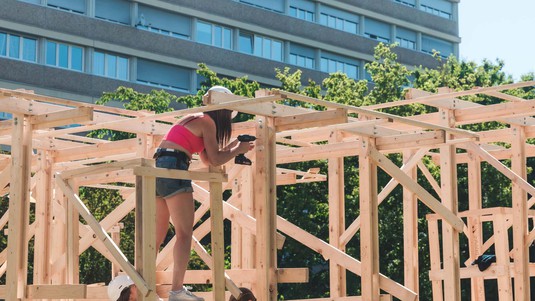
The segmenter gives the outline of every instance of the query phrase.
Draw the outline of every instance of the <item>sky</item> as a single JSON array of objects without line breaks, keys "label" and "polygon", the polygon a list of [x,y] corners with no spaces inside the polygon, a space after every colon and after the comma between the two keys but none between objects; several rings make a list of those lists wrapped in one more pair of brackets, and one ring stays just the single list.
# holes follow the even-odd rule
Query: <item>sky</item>
[{"label": "sky", "polygon": [[521,75],[531,72],[535,72],[535,0],[461,0],[459,4],[459,30],[461,39],[460,50],[460,59],[468,61],[474,61],[479,64],[486,58],[494,62],[498,58],[504,60],[504,72],[512,75],[515,81],[519,81]]}]

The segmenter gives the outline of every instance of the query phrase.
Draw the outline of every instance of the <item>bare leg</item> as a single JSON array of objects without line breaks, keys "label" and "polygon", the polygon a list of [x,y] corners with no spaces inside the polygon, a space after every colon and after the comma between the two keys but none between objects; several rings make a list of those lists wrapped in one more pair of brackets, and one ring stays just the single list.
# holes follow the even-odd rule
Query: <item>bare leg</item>
[{"label": "bare leg", "polygon": [[168,207],[164,199],[160,197],[156,197],[156,242],[157,250],[158,252],[165,238],[169,228],[169,220],[170,216]]},{"label": "bare leg", "polygon": [[171,218],[171,220],[175,228],[175,232],[176,240],[173,251],[173,257],[174,261],[173,266],[173,273],[172,286],[171,290],[176,291],[182,289],[185,272],[189,261],[191,248],[194,214],[194,203],[192,193],[181,193],[165,199]]}]

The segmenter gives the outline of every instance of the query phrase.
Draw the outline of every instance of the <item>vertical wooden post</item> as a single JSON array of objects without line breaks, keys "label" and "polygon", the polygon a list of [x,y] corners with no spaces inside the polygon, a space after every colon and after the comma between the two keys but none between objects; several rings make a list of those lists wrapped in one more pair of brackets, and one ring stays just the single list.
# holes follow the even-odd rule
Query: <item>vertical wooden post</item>
[{"label": "vertical wooden post", "polygon": [[[136,269],[145,281],[149,289],[148,295],[144,296],[138,289],[138,300],[142,301],[146,300],[153,301],[157,300],[156,289],[156,242],[155,238],[156,228],[156,203],[155,198],[156,194],[155,185],[155,176],[136,176],[136,189],[135,232],[135,263]],[[147,166],[154,167],[153,161],[142,160],[142,166]]]},{"label": "vertical wooden post", "polygon": [[53,183],[52,166],[52,160],[50,152],[45,150],[39,150],[37,154],[38,158],[38,169],[36,173],[36,195],[35,214],[36,228],[34,250],[34,270],[33,279],[34,284],[50,284],[50,264],[51,260],[50,253],[50,245],[52,241],[51,233],[52,221],[52,188]]},{"label": "vertical wooden post", "polygon": [[[66,258],[66,262],[67,268],[66,267],[67,284],[78,284],[79,280],[79,214],[76,208],[73,203],[69,201],[66,205],[66,216],[67,238]],[[78,194],[79,188],[75,181],[71,179],[68,182],[71,187],[76,194]]]},{"label": "vertical wooden post", "polygon": [[[481,197],[481,161],[479,157],[471,151],[468,151],[468,184],[469,210],[477,210],[482,208]],[[469,252],[470,256],[477,256],[481,255],[483,242],[482,227],[480,216],[470,216],[467,221],[469,232]],[[471,277],[471,300],[476,301],[485,301],[484,277]]]},{"label": "vertical wooden post", "polygon": [[27,121],[27,116],[20,114],[13,114],[12,144],[11,153],[12,158],[9,206],[8,250],[7,252],[6,293],[6,300],[20,300],[25,298],[25,290],[27,283],[27,272],[28,252],[27,235],[29,224],[29,202],[31,161],[32,149],[32,127]]},{"label": "vertical wooden post", "polygon": [[362,291],[362,296],[363,300],[374,301],[378,301],[380,297],[379,274],[379,256],[378,233],[378,209],[377,186],[377,167],[369,155],[371,149],[374,148],[374,140],[362,136],[362,145],[359,151],[359,179],[361,228],[361,253],[362,271],[361,275]]},{"label": "vertical wooden post", "polygon": [[[213,300],[225,300],[225,269],[224,246],[223,212],[222,183],[218,182],[209,182],[210,198],[210,212],[211,234],[212,257],[213,261],[212,271],[213,281]],[[221,167],[210,167],[210,172],[221,172]]]},{"label": "vertical wooden post", "polygon": [[[512,186],[513,229],[514,278],[515,299],[520,300],[528,300],[530,296],[529,250],[526,238],[528,236],[527,201],[527,194],[522,188],[513,181]],[[525,148],[526,136],[524,127],[520,126],[511,125],[512,136],[511,149],[513,155],[511,159],[511,170],[524,179],[527,179],[526,162],[526,152]]]},{"label": "vertical wooden post", "polygon": [[[508,226],[506,220],[507,216],[501,209],[499,213],[494,214],[493,219],[494,236],[495,238],[496,266],[500,272],[497,274],[498,290],[498,299],[501,301],[512,301],[513,299],[511,274],[510,270],[509,247]],[[522,299],[526,301],[530,299]]]},{"label": "vertical wooden post", "polygon": [[[419,277],[418,242],[418,201],[415,193],[404,187],[403,188],[403,211],[404,255],[404,285],[408,288],[417,293],[419,290]],[[403,163],[406,164],[414,153],[413,151],[403,151]],[[406,172],[410,178],[416,181],[417,179],[417,169],[415,167]]]},{"label": "vertical wooden post", "polygon": [[[430,272],[437,272],[442,269],[441,262],[440,242],[439,237],[439,232],[438,219],[433,216],[427,218],[428,226],[429,243],[430,257]],[[443,280],[441,279],[439,280],[431,280],[433,301],[444,301],[443,290]]]},{"label": "vertical wooden post", "polygon": [[274,119],[265,117],[257,117],[256,132],[256,141],[254,169],[254,190],[255,216],[257,221],[256,250],[256,263],[257,277],[256,279],[257,289],[255,293],[260,301],[277,301],[276,252],[276,189],[275,138]]},{"label": "vertical wooden post", "polygon": [[[345,252],[345,246],[340,243],[340,236],[345,229],[345,204],[344,181],[344,157],[333,157],[328,159],[328,175],[329,229],[329,243],[338,249]],[[330,269],[330,297],[334,298],[346,296],[347,292],[346,283],[346,269],[332,261],[329,261]],[[331,136],[330,143],[336,143],[342,141],[338,131],[332,131]]]},{"label": "vertical wooden post", "polygon": [[[443,222],[442,225],[443,250],[444,280],[444,286],[445,300],[452,301],[459,301],[461,296],[460,285],[460,268],[459,245],[459,234],[449,223]],[[455,151],[456,149],[454,145],[448,144],[440,147],[441,196],[442,202],[452,213],[456,215],[458,211],[457,180],[457,169],[455,158]],[[454,126],[453,112],[448,110],[441,110],[442,115],[444,116],[443,125],[450,126]]]},{"label": "vertical wooden post", "polygon": [[[243,212],[251,216],[255,216],[254,194],[255,194],[253,183],[253,168],[246,168],[242,171],[241,178],[241,193],[242,197],[241,208]],[[241,268],[246,269],[253,269],[255,266],[255,248],[256,242],[255,235],[256,234],[242,228],[241,246],[242,258],[240,259],[241,263]],[[256,162],[256,158],[253,155],[250,159]],[[248,287],[251,287],[252,281],[250,281]]]}]

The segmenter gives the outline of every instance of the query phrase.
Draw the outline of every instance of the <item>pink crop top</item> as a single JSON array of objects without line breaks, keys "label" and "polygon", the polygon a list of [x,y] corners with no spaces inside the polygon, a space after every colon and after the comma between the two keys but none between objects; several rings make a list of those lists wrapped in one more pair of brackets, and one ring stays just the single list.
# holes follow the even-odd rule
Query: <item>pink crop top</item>
[{"label": "pink crop top", "polygon": [[203,152],[204,148],[204,143],[203,138],[195,135],[188,129],[184,125],[191,121],[201,117],[196,117],[189,120],[183,124],[175,124],[164,137],[163,140],[167,140],[177,144],[181,146],[189,152],[190,154]]}]

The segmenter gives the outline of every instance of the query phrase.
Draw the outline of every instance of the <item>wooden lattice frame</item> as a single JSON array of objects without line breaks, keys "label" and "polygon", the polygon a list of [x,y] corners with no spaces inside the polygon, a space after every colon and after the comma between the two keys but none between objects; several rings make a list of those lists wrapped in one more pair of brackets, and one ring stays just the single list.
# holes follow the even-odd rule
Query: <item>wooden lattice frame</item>
[{"label": "wooden lattice frame", "polygon": [[[523,100],[502,92],[511,89],[535,85],[535,81],[514,84],[455,92],[443,88],[436,94],[411,89],[405,100],[366,107],[356,107],[328,102],[283,91],[258,91],[253,99],[213,92],[208,98],[208,106],[160,114],[129,111],[37,95],[29,91],[0,89],[0,112],[13,113],[13,119],[0,122],[0,144],[10,146],[10,154],[0,157],[0,190],[10,195],[9,211],[0,218],[0,230],[9,222],[8,248],[0,252],[0,275],[6,274],[6,285],[0,287],[0,297],[8,300],[27,299],[106,299],[105,285],[78,284],[77,256],[91,245],[134,279],[144,301],[166,295],[169,282],[170,248],[164,248],[156,260],[151,234],[155,224],[143,223],[154,215],[154,206],[139,205],[153,202],[154,176],[163,175],[195,179],[195,197],[201,204],[196,214],[196,220],[210,209],[211,219],[194,230],[195,242],[211,232],[213,259],[204,253],[200,244],[194,243],[195,250],[214,268],[210,271],[187,271],[187,283],[214,283],[213,293],[202,294],[208,301],[225,299],[225,284],[233,295],[237,285],[250,285],[259,300],[276,300],[277,283],[307,281],[307,269],[279,269],[276,262],[276,250],[284,245],[284,237],[279,231],[321,254],[330,261],[330,300],[370,300],[387,299],[414,300],[418,299],[417,198],[437,214],[429,217],[431,244],[431,274],[434,300],[460,300],[460,278],[472,278],[472,300],[484,300],[483,280],[505,269],[508,275],[499,274],[500,300],[512,300],[513,289],[517,300],[530,300],[528,247],[535,237],[528,229],[528,211],[535,201],[526,197],[535,194],[535,188],[526,181],[526,158],[534,155],[535,149],[525,141],[535,135],[535,100]],[[228,163],[222,170],[209,170],[194,160],[191,172],[173,172],[154,168],[151,153],[170,126],[158,121],[174,122],[178,116],[221,108],[231,109],[257,116],[253,120],[233,125],[235,134],[249,133],[258,137],[251,168]],[[470,262],[493,243],[504,245],[504,235],[482,242],[481,223],[488,220],[489,209],[481,209],[479,163],[488,162],[513,182],[513,207],[491,210],[495,221],[506,215],[509,222],[500,224],[499,229],[513,228],[513,249],[499,248],[498,262],[489,271],[478,272],[474,266],[461,268],[459,253],[459,235],[467,235],[470,245]],[[329,244],[276,215],[275,186],[329,179]],[[398,183],[404,187],[404,284],[398,283],[379,273],[377,207]],[[76,187],[87,186],[119,189],[126,200],[102,221],[96,221],[77,198]],[[346,226],[344,218],[343,157],[359,156],[360,216]],[[124,260],[113,242],[121,219],[136,206],[136,267]],[[456,166],[468,162],[470,201],[468,212],[457,213]],[[438,108],[438,112],[402,118],[375,110],[409,103],[420,103]],[[79,136],[74,134],[102,128],[136,133],[135,139],[112,142]],[[222,218],[233,221],[232,270],[223,271]],[[328,158],[329,175],[318,174],[317,170],[299,171],[278,168],[277,164],[306,161]],[[508,124],[509,128],[476,133],[460,130],[456,126],[496,120]],[[346,297],[346,270],[361,276],[362,296]],[[503,99],[502,103],[485,106],[460,100],[456,97],[483,94]],[[33,236],[35,242],[34,281],[29,285],[26,278],[28,242]],[[420,160],[424,155],[432,157],[441,167],[441,183],[436,182]],[[345,246],[360,229],[361,260],[345,254]],[[287,98],[324,106],[327,110],[319,111],[283,105]],[[425,175],[441,199],[436,198],[416,182],[417,168]],[[392,179],[381,191],[377,192],[377,166],[391,175]],[[386,157],[387,153],[402,153],[405,164],[399,168]],[[36,221],[28,225],[30,201],[35,203]],[[440,220],[442,224],[442,248],[438,239],[435,223]],[[136,183],[136,188],[111,186],[111,182]],[[222,202],[221,191],[232,189],[231,199]],[[496,146],[494,142],[507,142],[512,146],[508,149]],[[78,223],[78,214],[82,215],[91,229]],[[501,159],[511,159],[511,168],[500,163]],[[466,149],[465,153],[456,153],[457,148]],[[82,126],[55,129],[74,124]],[[510,264],[507,255],[515,259]],[[514,289],[510,277],[515,277]]]}]

